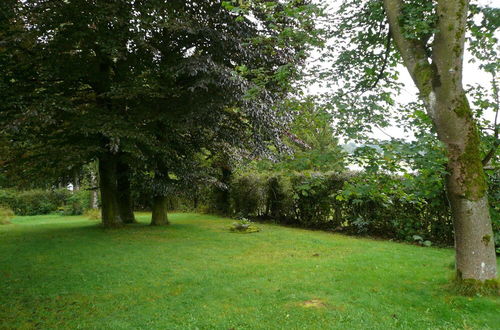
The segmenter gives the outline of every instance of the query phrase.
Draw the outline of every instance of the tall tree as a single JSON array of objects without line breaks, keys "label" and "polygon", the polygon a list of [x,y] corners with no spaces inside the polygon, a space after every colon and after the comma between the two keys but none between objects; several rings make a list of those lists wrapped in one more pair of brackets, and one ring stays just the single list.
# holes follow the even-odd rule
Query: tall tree
[{"label": "tall tree", "polygon": [[487,185],[484,173],[480,151],[478,131],[471,108],[462,84],[464,47],[469,0],[438,0],[434,9],[436,19],[435,30],[430,34],[425,32],[420,38],[412,38],[407,35],[401,22],[405,5],[402,0],[383,0],[393,39],[403,59],[404,64],[420,92],[420,97],[424,100],[427,111],[434,124],[439,138],[446,146],[448,158],[447,190],[454,221],[457,277],[461,280],[474,279],[482,282],[496,279],[497,274],[495,249],[487,195]]},{"label": "tall tree", "polygon": [[[203,148],[210,150],[224,144],[262,151],[267,143],[279,137],[281,121],[278,103],[291,89],[291,81],[299,76],[299,63],[303,62],[315,33],[308,12],[313,8],[303,1],[272,2],[259,0],[243,3],[202,0],[180,1],[124,1],[94,2],[75,0],[62,2],[50,1],[16,1],[15,19],[9,21],[10,26],[20,26],[15,37],[8,40],[9,49],[16,49],[15,55],[23,60],[21,70],[13,65],[3,68],[5,88],[0,91],[9,100],[1,105],[2,140],[9,146],[8,161],[13,170],[25,169],[34,176],[38,168],[56,177],[61,171],[98,159],[104,224],[111,227],[119,226],[130,213],[129,197],[125,195],[127,183],[121,163],[125,158],[128,167],[156,171],[166,168],[179,174],[176,161],[185,162]],[[156,178],[169,177],[166,173],[157,173]],[[28,40],[27,44],[21,44],[18,40]]]},{"label": "tall tree", "polygon": [[[419,91],[419,95],[432,122],[438,138],[444,145],[448,157],[447,168],[446,189],[454,221],[457,278],[461,281],[468,280],[484,283],[494,281],[497,275],[494,242],[487,195],[487,185],[483,168],[477,124],[462,83],[465,37],[468,30],[469,0],[414,1],[410,0],[375,0],[363,2],[361,6],[355,1],[349,1],[341,6],[339,19],[344,19],[350,15],[350,20],[342,23],[343,32],[347,32],[348,39],[352,44],[341,48],[341,54],[338,58],[339,69],[347,69],[361,74],[355,75],[351,80],[360,95],[369,95],[378,100],[387,100],[387,105],[393,105],[391,91],[398,91],[396,67],[400,62],[406,68]],[[384,112],[372,102],[369,109],[374,111],[370,119],[374,122],[383,122],[377,115]],[[346,61],[350,57],[357,64],[351,65]]]}]

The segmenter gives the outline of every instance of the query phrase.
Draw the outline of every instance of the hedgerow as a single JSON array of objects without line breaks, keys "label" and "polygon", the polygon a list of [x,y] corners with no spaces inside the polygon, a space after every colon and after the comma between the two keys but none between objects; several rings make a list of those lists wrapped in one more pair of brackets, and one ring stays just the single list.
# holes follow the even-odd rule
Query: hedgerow
[{"label": "hedgerow", "polygon": [[40,215],[58,212],[64,215],[82,215],[84,211],[90,207],[90,191],[83,191],[72,192],[66,189],[42,190],[41,189],[20,191],[11,189],[0,190],[0,205],[4,205],[13,210],[16,215]]},{"label": "hedgerow", "polygon": [[278,173],[261,173],[250,172],[234,177],[230,189],[232,214],[239,216],[272,220],[278,223],[317,229],[332,230],[359,235],[370,235],[414,242],[414,237],[435,243],[449,245],[453,243],[453,226],[444,189],[440,187],[417,193],[418,180],[409,176],[401,177],[381,174],[375,175],[364,173],[316,173],[312,172]]}]

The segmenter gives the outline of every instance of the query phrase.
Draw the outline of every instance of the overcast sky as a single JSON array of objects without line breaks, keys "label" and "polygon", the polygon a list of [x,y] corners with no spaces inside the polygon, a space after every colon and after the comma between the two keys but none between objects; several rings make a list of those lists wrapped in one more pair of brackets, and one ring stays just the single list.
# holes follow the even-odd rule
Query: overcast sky
[{"label": "overcast sky", "polygon": [[[464,86],[478,84],[483,86],[486,88],[491,88],[491,75],[479,69],[477,64],[469,63],[471,56],[465,53],[464,64],[464,69],[463,80]],[[401,66],[400,75],[401,81],[405,86],[399,98],[399,101],[409,102],[416,99],[417,95],[417,90],[410,76],[405,68]],[[392,127],[388,129],[383,130],[391,135],[391,136],[399,138],[407,137],[402,130],[396,127]],[[477,0],[476,3],[482,6],[500,7],[500,0]],[[326,0],[326,1],[334,11],[343,1],[333,0]],[[385,133],[378,131],[373,133],[373,137],[379,139],[387,139],[388,137]],[[491,110],[485,117],[493,122],[494,114]],[[326,66],[331,65],[330,63],[322,63]],[[324,5],[325,1],[317,1]],[[314,86],[311,91],[311,92],[315,93]]]}]

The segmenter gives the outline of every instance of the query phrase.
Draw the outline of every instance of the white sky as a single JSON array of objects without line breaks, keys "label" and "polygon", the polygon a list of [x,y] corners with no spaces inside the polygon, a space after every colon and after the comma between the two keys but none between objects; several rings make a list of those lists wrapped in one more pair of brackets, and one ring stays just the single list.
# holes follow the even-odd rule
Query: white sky
[{"label": "white sky", "polygon": [[[465,53],[464,63],[463,82],[465,88],[468,85],[474,85],[478,84],[488,89],[491,88],[491,75],[479,69],[477,64],[469,63],[470,55]],[[400,80],[404,85],[403,91],[397,100],[405,103],[417,99],[417,90],[409,74],[405,68],[401,65],[400,74]],[[394,137],[401,138],[409,138],[400,128],[394,126],[389,128],[384,129],[384,131]],[[483,6],[500,7],[500,0],[478,0],[473,2]],[[343,2],[336,0],[316,0],[322,4],[328,3],[332,10],[334,10]],[[380,131],[375,131],[372,137],[383,140],[389,138],[386,134]],[[491,112],[485,115],[486,118],[493,121],[495,113]],[[314,94],[320,91],[316,87],[312,87],[310,91]],[[323,63],[324,66],[332,65],[332,63]]]}]

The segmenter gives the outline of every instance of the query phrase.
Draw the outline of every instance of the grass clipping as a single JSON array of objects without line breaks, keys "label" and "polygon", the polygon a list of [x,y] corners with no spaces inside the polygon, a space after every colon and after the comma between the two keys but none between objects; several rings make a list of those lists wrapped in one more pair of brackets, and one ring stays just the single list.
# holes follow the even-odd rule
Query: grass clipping
[{"label": "grass clipping", "polygon": [[238,221],[232,223],[232,224],[229,228],[230,232],[243,233],[252,233],[259,232],[260,228],[254,224],[254,223],[247,219],[243,218]]}]

